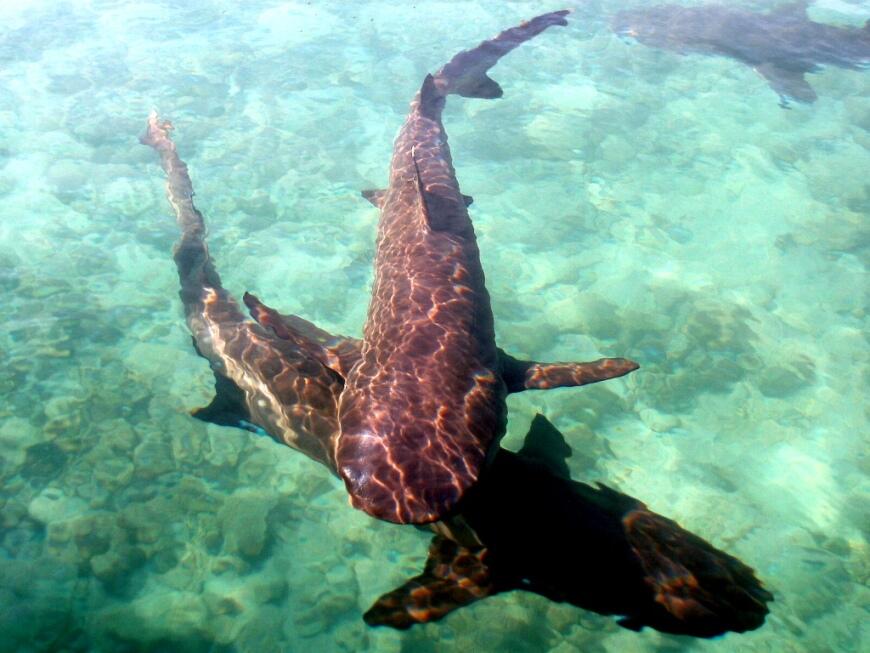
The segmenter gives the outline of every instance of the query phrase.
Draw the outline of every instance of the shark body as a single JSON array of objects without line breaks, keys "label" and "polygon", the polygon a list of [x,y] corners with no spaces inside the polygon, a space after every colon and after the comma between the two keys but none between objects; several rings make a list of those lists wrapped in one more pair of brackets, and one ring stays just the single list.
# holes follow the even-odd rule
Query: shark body
[{"label": "shark body", "polygon": [[338,467],[354,506],[376,517],[399,523],[424,523],[438,520],[449,512],[478,477],[506,429],[506,393],[527,389],[591,383],[626,374],[638,366],[626,359],[606,359],[590,363],[545,366],[517,361],[499,352],[495,341],[493,317],[473,228],[467,209],[471,199],[460,192],[441,116],[447,95],[489,99],[501,97],[503,89],[485,73],[505,54],[552,26],[566,24],[567,10],[538,16],[455,56],[435,74],[426,76],[395,142],[387,190],[365,193],[380,209],[373,293],[362,341],[361,360],[349,371],[338,409],[341,432],[336,453]]},{"label": "shark body", "polygon": [[812,21],[806,14],[808,2],[795,2],[780,6],[765,14],[729,5],[712,4],[699,6],[661,5],[623,11],[615,15],[612,24],[614,31],[649,46],[684,53],[694,53],[729,57],[754,68],[780,97],[782,106],[787,106],[789,100],[806,103],[814,102],[818,96],[805,78],[805,74],[818,72],[824,64],[850,69],[862,69],[870,65],[870,20],[862,28],[842,27]]},{"label": "shark body", "polygon": [[[462,606],[505,591],[524,590],[605,614],[621,615],[620,625],[636,630],[648,626],[667,632],[706,637],[755,629],[763,623],[771,597],[748,566],[654,512],[637,500],[603,486],[596,488],[571,480],[565,460],[571,451],[559,432],[540,415],[534,420],[522,450],[515,454],[495,446],[486,469],[439,520],[426,525],[434,534],[424,572],[378,599],[365,615],[366,623],[402,628],[439,619]],[[180,295],[196,351],[208,361],[215,375],[216,398],[193,415],[206,421],[264,432],[280,443],[298,450],[339,476],[349,450],[340,447],[348,429],[341,421],[345,393],[375,346],[365,340],[335,336],[298,317],[279,313],[246,292],[243,298],[253,321],[223,286],[207,249],[203,216],[194,205],[192,182],[170,136],[171,125],[152,113],[141,141],[158,151],[167,179],[166,192],[182,233],[174,253],[181,286]],[[578,385],[624,374],[637,366],[629,360],[605,359],[591,363],[542,364],[514,359],[489,345],[490,326],[486,326],[479,360],[489,361],[489,372],[503,388],[497,399],[510,390]],[[397,198],[417,207],[404,213],[420,219],[444,216],[438,198],[426,197],[453,179],[448,152],[426,158],[413,146],[402,173],[396,172]],[[463,203],[449,205],[448,217],[466,220],[458,238],[452,230],[449,246],[458,248],[464,265],[480,268]],[[565,16],[559,12],[523,24],[514,30],[537,29]],[[498,52],[498,39],[509,31],[471,51]],[[411,114],[426,103],[425,88],[438,78],[428,77]],[[390,219],[383,219],[380,240],[390,240]],[[497,443],[500,417],[484,440]],[[441,169],[442,176],[433,180],[426,165]],[[390,495],[391,509],[403,505],[401,497]],[[485,299],[481,272],[478,285],[472,289]],[[446,185],[453,200],[459,188]],[[461,53],[444,69],[461,62]],[[481,82],[494,93],[492,82]]]}]

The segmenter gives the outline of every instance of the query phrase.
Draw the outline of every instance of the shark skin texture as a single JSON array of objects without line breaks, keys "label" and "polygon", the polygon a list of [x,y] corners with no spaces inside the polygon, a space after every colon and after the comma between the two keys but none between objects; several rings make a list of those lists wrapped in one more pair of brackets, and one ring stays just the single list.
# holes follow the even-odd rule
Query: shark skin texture
[{"label": "shark skin texture", "polygon": [[[497,447],[487,468],[449,513],[426,526],[434,535],[424,572],[378,599],[363,618],[370,625],[403,628],[440,619],[460,607],[505,591],[525,590],[603,614],[620,616],[619,625],[634,630],[650,627],[666,632],[705,637],[754,629],[763,623],[772,597],[746,565],[653,511],[637,500],[601,485],[596,488],[571,480],[566,462],[572,451],[561,434],[540,414],[533,422],[522,449],[517,454]],[[361,362],[366,342],[330,334],[298,316],[281,314],[246,292],[243,300],[253,319],[248,319],[222,284],[206,246],[204,219],[193,203],[194,192],[186,164],[180,158],[170,134],[172,125],[152,113],[141,141],[158,152],[167,179],[166,193],[182,233],[173,253],[181,287],[180,296],[196,352],[208,361],[215,375],[215,401],[192,414],[198,419],[258,432],[299,451],[339,476],[338,443],[343,435],[338,412],[349,374]],[[592,363],[541,363],[518,360],[496,350],[506,392],[578,385],[621,375],[615,373],[637,364],[606,358]]]},{"label": "shark skin texture", "polygon": [[426,77],[394,144],[388,189],[363,193],[380,209],[373,290],[358,363],[349,371],[339,404],[341,431],[335,459],[354,506],[375,517],[398,523],[429,523],[449,513],[478,477],[506,429],[506,396],[509,391],[585,384],[622,376],[638,366],[622,358],[543,369],[530,364],[527,372],[500,355],[495,342],[492,313],[472,224],[466,208],[471,199],[460,192],[441,117],[447,95],[490,99],[502,96],[502,89],[486,73],[503,55],[552,26],[565,25],[566,10],[538,16],[458,54],[435,74]]},{"label": "shark skin texture", "polygon": [[[254,321],[249,321],[223,287],[206,249],[204,220],[192,202],[193,192],[186,165],[178,156],[169,134],[172,126],[152,113],[141,141],[157,150],[167,177],[167,195],[183,233],[175,252],[186,316],[197,350],[210,362],[216,378],[216,399],[194,416],[217,423],[260,429],[330,466],[345,480],[352,503],[377,517],[401,523],[433,523],[450,510],[473,481],[505,431],[507,392],[583,385],[621,376],[639,368],[635,362],[619,357],[584,363],[543,363],[513,359],[495,347],[490,305],[466,204],[472,200],[459,192],[440,119],[443,97],[435,86],[494,97],[498,86],[483,73],[505,53],[553,24],[564,24],[564,11],[540,16],[454,57],[436,77],[428,76],[396,143],[390,190],[368,195],[385,206],[378,238],[375,288],[363,341],[330,335],[300,317],[281,315],[247,292],[242,298]],[[331,387],[341,377],[337,416],[339,429],[319,421],[321,401],[332,401]],[[320,378],[314,370],[306,381],[295,369],[314,360],[333,372],[330,378]],[[260,366],[272,366],[270,375],[257,373]],[[436,229],[433,224],[452,224],[451,228]]]},{"label": "shark skin texture", "polygon": [[812,104],[818,97],[804,75],[819,72],[822,65],[832,65],[847,69],[860,70],[870,66],[870,19],[862,28],[842,27],[811,21],[807,14],[808,1],[783,4],[767,13],[759,13],[724,4],[712,4],[689,7],[678,5],[660,5],[617,12],[612,21],[612,28],[617,34],[630,37],[645,45],[684,54],[693,53],[731,58],[754,68],[779,96],[781,106],[788,109],[789,101]]}]

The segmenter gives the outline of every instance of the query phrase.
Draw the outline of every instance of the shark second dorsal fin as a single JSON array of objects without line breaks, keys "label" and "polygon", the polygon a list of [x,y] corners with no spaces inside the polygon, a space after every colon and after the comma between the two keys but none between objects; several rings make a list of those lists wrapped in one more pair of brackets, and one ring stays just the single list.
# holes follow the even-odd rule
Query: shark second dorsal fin
[{"label": "shark second dorsal fin", "polygon": [[371,626],[388,626],[399,629],[406,629],[416,624],[439,620],[452,611],[498,592],[493,581],[486,559],[488,553],[485,548],[469,549],[441,536],[435,536],[432,541],[424,572],[395,589],[380,597],[364,615],[365,622]]},{"label": "shark second dorsal fin", "polygon": [[572,450],[565,440],[561,432],[542,414],[538,413],[534,418],[524,441],[523,447],[518,451],[518,455],[529,460],[537,462],[545,466],[552,474],[570,481],[570,472],[565,460],[572,456]]}]

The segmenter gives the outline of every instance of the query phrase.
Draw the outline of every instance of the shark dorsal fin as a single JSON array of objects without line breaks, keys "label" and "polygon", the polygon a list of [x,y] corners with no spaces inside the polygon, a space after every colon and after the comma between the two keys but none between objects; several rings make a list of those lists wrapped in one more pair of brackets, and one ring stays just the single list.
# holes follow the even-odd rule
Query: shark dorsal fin
[{"label": "shark dorsal fin", "polygon": [[519,450],[518,455],[546,466],[550,472],[564,479],[570,480],[570,471],[565,461],[572,455],[572,451],[561,432],[544,416],[538,412],[533,420],[524,441],[523,447]]},{"label": "shark dorsal fin", "polygon": [[466,232],[470,225],[467,214],[466,207],[470,204],[471,198],[460,194],[455,197],[451,190],[442,184],[434,185],[427,185],[426,181],[427,171],[426,162],[419,159],[416,151],[412,150],[416,186],[426,224],[434,231],[447,231],[459,234]]},{"label": "shark dorsal fin", "polygon": [[244,304],[248,307],[252,317],[263,327],[271,330],[274,335],[281,339],[291,342],[302,351],[336,373],[344,380],[350,369],[359,360],[361,344],[358,340],[329,334],[306,320],[293,315],[283,315],[274,309],[262,303],[256,296],[246,292],[243,297]]}]

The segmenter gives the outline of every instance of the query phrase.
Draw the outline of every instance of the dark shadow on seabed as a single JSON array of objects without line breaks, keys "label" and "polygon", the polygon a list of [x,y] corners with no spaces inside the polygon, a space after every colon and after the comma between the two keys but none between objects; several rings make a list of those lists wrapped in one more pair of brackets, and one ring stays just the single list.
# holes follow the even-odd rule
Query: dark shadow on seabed
[{"label": "dark shadow on seabed", "polygon": [[635,631],[647,626],[669,633],[711,638],[729,631],[742,632],[760,627],[764,621],[772,595],[764,589],[749,567],[666,518],[649,511],[640,501],[598,483],[598,488],[571,480],[565,460],[572,452],[559,431],[540,413],[533,421],[522,449],[516,453],[500,448],[490,468],[462,502],[458,513],[479,538],[483,546],[467,548],[436,534],[424,572],[378,600],[365,616],[367,623],[402,628],[441,617],[460,606],[500,592],[521,589],[605,615],[622,615],[619,624]]}]

